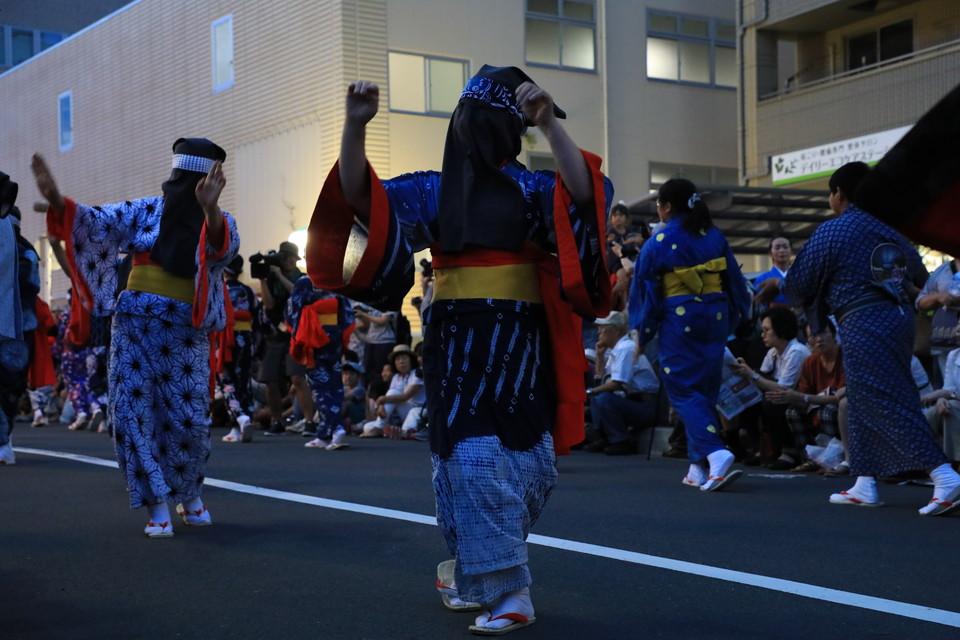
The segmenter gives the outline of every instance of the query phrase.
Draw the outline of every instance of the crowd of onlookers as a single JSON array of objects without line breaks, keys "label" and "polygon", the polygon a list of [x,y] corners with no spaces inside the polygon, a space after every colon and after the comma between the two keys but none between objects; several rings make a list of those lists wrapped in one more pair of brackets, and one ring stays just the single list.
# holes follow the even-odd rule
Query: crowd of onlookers
[{"label": "crowd of onlookers", "polygon": [[[847,404],[842,352],[842,330],[832,321],[816,333],[806,321],[803,310],[790,307],[786,298],[769,284],[786,278],[794,255],[790,238],[774,237],[768,242],[771,270],[749,277],[748,284],[755,299],[750,319],[746,319],[729,341],[722,399],[733,398],[732,406],[719,407],[725,441],[740,461],[750,465],[763,465],[772,469],[844,474],[849,470],[844,447],[847,423]],[[583,449],[614,455],[637,453],[639,432],[657,425],[673,425],[666,457],[687,457],[684,431],[657,382],[656,339],[641,349],[627,322],[625,311],[629,297],[629,284],[638,251],[656,228],[645,225],[631,233],[625,205],[619,204],[611,211],[608,240],[615,312],[584,329],[586,353],[594,368],[586,383],[589,398],[587,440]],[[960,461],[960,290],[959,260],[950,260],[935,270],[916,299],[917,341],[911,368],[916,387],[931,427],[951,460]]]},{"label": "crowd of onlookers", "polygon": [[[748,283],[756,297],[753,312],[729,342],[725,389],[735,406],[721,411],[725,441],[741,461],[775,469],[845,474],[847,465],[843,451],[847,412],[842,352],[842,330],[832,323],[816,334],[805,321],[802,310],[790,308],[782,294],[764,297],[765,284],[786,278],[793,256],[790,239],[776,236],[769,241],[770,270],[751,277]],[[636,453],[639,432],[658,425],[673,426],[665,456],[686,457],[684,430],[672,411],[658,379],[656,339],[641,350],[626,313],[633,267],[641,247],[657,228],[646,224],[631,229],[628,208],[621,203],[613,207],[609,218],[608,253],[615,311],[584,326],[585,355],[591,369],[585,374],[587,440],[580,446],[588,451],[617,455]],[[290,356],[289,300],[300,273],[298,248],[283,242],[266,268],[257,270],[258,291],[249,290],[252,305],[250,383],[243,394],[232,393],[231,380],[219,380],[212,409],[213,426],[228,427],[241,413],[267,435],[295,433],[316,437],[315,403],[305,367]],[[347,433],[360,436],[427,440],[424,384],[409,320],[397,311],[386,312],[352,302],[354,321],[342,360],[343,405],[340,420]],[[914,380],[931,426],[952,460],[960,460],[960,351],[958,343],[960,279],[956,277],[960,260],[951,260],[935,270],[916,300],[918,337],[913,365]],[[32,412],[37,428],[53,418],[72,429],[110,432],[106,411],[108,349],[104,346],[75,351],[64,339],[68,317],[55,311],[53,325],[47,329],[57,383],[34,388],[23,397],[23,412]],[[422,315],[432,300],[433,276],[429,261],[423,260],[419,294],[412,301]],[[241,398],[246,407],[229,406]]]}]

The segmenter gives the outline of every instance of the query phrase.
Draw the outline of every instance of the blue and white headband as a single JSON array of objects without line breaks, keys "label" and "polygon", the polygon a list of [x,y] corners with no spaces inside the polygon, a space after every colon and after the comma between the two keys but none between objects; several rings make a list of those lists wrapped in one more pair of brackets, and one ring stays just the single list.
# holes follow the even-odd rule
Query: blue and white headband
[{"label": "blue and white headband", "polygon": [[524,116],[518,106],[513,92],[502,84],[483,76],[474,76],[468,82],[461,94],[460,99],[468,98],[479,101],[492,107],[507,110],[523,122],[525,122]]},{"label": "blue and white headband", "polygon": [[172,158],[172,168],[187,171],[201,173],[205,174],[209,172],[215,161],[212,159],[198,156],[183,154],[174,154]]}]

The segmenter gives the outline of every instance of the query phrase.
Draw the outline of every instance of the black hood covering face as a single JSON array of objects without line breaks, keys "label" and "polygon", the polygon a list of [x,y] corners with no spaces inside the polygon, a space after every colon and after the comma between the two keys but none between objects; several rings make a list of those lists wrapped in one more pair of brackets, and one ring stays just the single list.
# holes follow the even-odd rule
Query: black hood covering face
[{"label": "black hood covering face", "polygon": [[13,208],[17,198],[18,192],[18,184],[12,181],[7,174],[0,172],[0,215],[8,215]]},{"label": "black hood covering face", "polygon": [[[196,255],[200,234],[205,218],[201,207],[196,199],[195,190],[198,183],[207,174],[183,169],[173,169],[169,178],[162,186],[164,201],[157,241],[151,251],[150,258],[170,274],[180,277],[193,278],[196,273]],[[209,140],[202,138],[180,138],[173,145],[173,153],[224,161],[226,157],[225,151]]]},{"label": "black hood covering face", "polygon": [[[514,160],[521,152],[521,137],[528,124],[515,100],[515,89],[525,81],[533,81],[522,71],[514,67],[491,67],[485,64],[476,76],[470,79],[451,118],[446,139],[442,170],[438,224],[441,250],[445,252],[459,252],[467,245],[510,251],[520,251],[526,237],[523,196],[517,184],[500,170],[504,164]],[[565,117],[564,112],[555,106],[556,117]]]}]

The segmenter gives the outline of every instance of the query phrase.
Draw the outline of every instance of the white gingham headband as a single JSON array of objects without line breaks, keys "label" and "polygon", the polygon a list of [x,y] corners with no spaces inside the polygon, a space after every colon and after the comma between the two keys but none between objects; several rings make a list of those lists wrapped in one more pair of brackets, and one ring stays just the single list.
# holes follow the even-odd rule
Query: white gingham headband
[{"label": "white gingham headband", "polygon": [[172,169],[178,169],[205,174],[209,172],[215,161],[205,157],[183,154],[174,154],[172,158]]}]

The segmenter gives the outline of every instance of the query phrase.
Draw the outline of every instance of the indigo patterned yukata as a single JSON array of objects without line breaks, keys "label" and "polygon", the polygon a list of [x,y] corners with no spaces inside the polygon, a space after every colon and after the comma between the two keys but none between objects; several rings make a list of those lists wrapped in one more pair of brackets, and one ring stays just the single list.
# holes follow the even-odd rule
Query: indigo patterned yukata
[{"label": "indigo patterned yukata", "polygon": [[256,311],[257,299],[250,287],[237,280],[228,280],[226,284],[233,312],[234,324],[232,334],[233,344],[225,347],[231,349],[230,361],[224,364],[221,381],[225,398],[230,412],[235,419],[238,415],[252,415],[253,405],[251,386],[251,371],[253,356],[253,341],[252,320]]},{"label": "indigo patterned yukata", "polygon": [[808,307],[824,304],[838,319],[849,406],[848,447],[852,476],[891,476],[908,471],[929,470],[948,461],[933,438],[923,414],[911,371],[911,363],[914,340],[914,309],[904,287],[907,282],[918,288],[923,286],[928,274],[915,248],[892,227],[852,205],[840,216],[822,224],[811,237],[797,257],[786,279],[785,290],[792,303]]},{"label": "indigo patterned yukata", "polygon": [[[526,536],[542,510],[557,479],[555,452],[582,440],[583,372],[586,368],[577,322],[566,345],[580,354],[564,363],[557,363],[550,322],[562,314],[545,312],[550,298],[578,281],[585,297],[605,298],[599,308],[609,304],[609,282],[603,254],[604,222],[613,187],[599,172],[600,158],[583,153],[594,183],[594,206],[577,208],[554,172],[532,172],[514,161],[501,169],[522,192],[527,249],[522,254],[503,251],[440,253],[438,217],[441,173],[417,172],[381,182],[371,170],[371,212],[368,243],[346,285],[341,282],[345,254],[349,263],[353,214],[343,203],[337,167],[330,173],[313,216],[307,268],[318,285],[341,285],[350,298],[387,307],[397,304],[413,284],[413,253],[432,246],[436,286],[433,301],[426,313],[422,361],[426,391],[438,525],[456,562],[455,580],[461,599],[485,604],[533,583],[527,564]],[[561,443],[563,430],[552,436],[561,412],[574,417],[581,436]],[[563,380],[574,380],[580,392],[579,403],[563,400]],[[582,305],[576,311],[591,315]]]},{"label": "indigo patterned yukata", "polygon": [[92,207],[67,201],[64,223],[74,273],[93,316],[113,316],[109,371],[109,408],[119,466],[127,482],[132,509],[169,499],[183,503],[201,495],[205,466],[210,454],[209,407],[209,333],[225,327],[223,268],[232,260],[240,244],[235,220],[224,211],[224,240],[223,247],[199,246],[196,257],[198,268],[193,284],[194,303],[133,288],[138,267],[134,266],[129,288],[115,296],[121,253],[132,254],[144,263],[158,236],[163,200],[161,196]]},{"label": "indigo patterned yukata", "polygon": [[643,245],[635,267],[629,302],[630,327],[638,330],[641,344],[645,345],[659,333],[659,350],[658,363],[662,380],[672,405],[685,425],[690,460],[695,463],[703,462],[708,454],[725,447],[720,437],[721,423],[716,407],[721,383],[725,344],[741,319],[749,313],[751,302],[746,283],[738,264],[723,234],[714,227],[693,234],[682,228],[683,213],[672,217],[660,231]]},{"label": "indigo patterned yukata", "polygon": [[351,302],[345,297],[314,287],[309,276],[302,276],[294,283],[294,288],[288,301],[287,320],[291,328],[292,339],[291,352],[295,359],[307,368],[307,377],[316,408],[320,418],[317,429],[317,437],[322,440],[330,440],[337,428],[341,426],[344,392],[341,361],[345,339],[349,337],[348,329],[355,322]]}]

